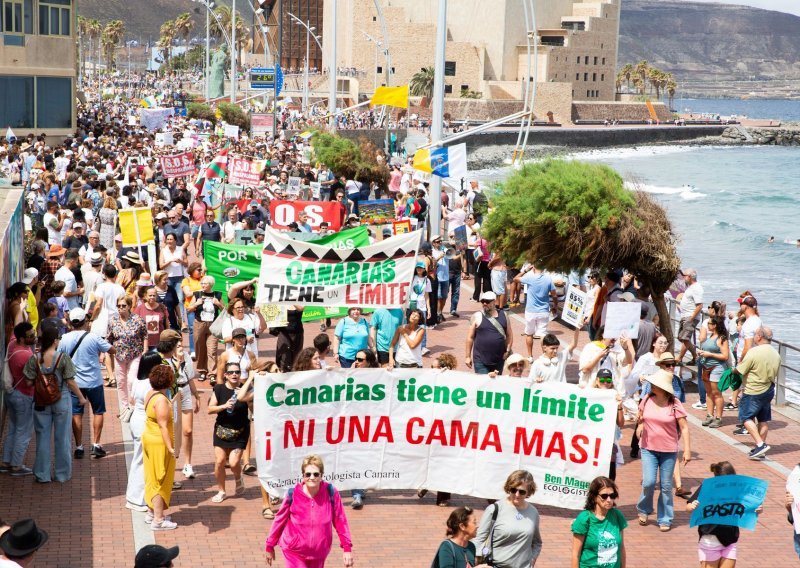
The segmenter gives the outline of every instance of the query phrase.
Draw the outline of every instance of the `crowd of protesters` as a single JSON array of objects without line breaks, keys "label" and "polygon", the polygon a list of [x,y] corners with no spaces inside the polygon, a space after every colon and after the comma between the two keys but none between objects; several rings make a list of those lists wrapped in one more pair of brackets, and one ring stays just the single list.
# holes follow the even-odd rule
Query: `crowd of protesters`
[{"label": "crowd of protesters", "polygon": [[[519,265],[495,255],[480,228],[489,213],[489,199],[476,179],[467,188],[442,195],[443,234],[428,234],[420,249],[406,309],[378,309],[368,316],[355,306],[335,324],[323,322],[320,334],[305,337],[300,304],[288,310],[288,324],[271,328],[255,305],[255,280],[239,282],[224,295],[216,291],[203,261],[203,242],[233,243],[239,230],[253,229],[258,243],[271,223],[270,203],[274,198],[337,201],[342,228],[360,226],[359,202],[383,196],[393,199],[398,220],[407,219],[421,231],[429,227],[431,206],[427,180],[394,152],[378,153],[392,168],[387,188],[348,179],[313,161],[309,143],[302,137],[224,139],[205,122],[173,116],[165,126],[194,153],[197,172],[202,173],[226,143],[233,153],[269,161],[259,184],[231,197],[219,183],[194,186],[195,176],[165,178],[158,156],[176,152],[134,121],[134,105],[113,99],[80,105],[76,136],[57,141],[37,135],[0,143],[0,161],[25,190],[26,220],[31,229],[24,278],[6,288],[5,328],[12,389],[6,397],[8,419],[0,472],[42,483],[69,482],[76,459],[104,459],[103,430],[108,401],[116,403],[109,413],[129,424],[135,445],[126,494],[128,508],[142,512],[154,532],[179,527],[167,514],[172,492],[196,477],[192,462],[193,422],[203,406],[214,419],[215,492],[208,501],[214,505],[244,493],[244,475],[258,474],[251,456],[252,372],[285,372],[339,367],[458,368],[458,353],[430,357],[440,324],[450,318],[469,317],[462,365],[481,375],[505,374],[535,382],[576,382],[583,388],[613,389],[618,399],[617,440],[625,427],[636,428],[630,457],[642,459],[642,490],[636,507],[639,525],[647,525],[653,513],[662,532],[670,531],[674,517],[673,495],[692,495],[681,483],[680,470],[693,456],[685,409],[684,370],[696,366],[701,399],[692,407],[709,411],[703,427],[719,428],[724,412],[738,410],[738,433],[751,435],[755,445],[749,457],[755,461],[766,456],[770,405],[781,360],[771,343],[772,331],[761,322],[756,297],[747,291],[740,296],[738,313],[729,312],[720,300],[708,305],[711,317],[697,330],[706,301],[695,269],[683,269],[677,301],[681,318],[678,357],[672,355],[650,293],[627,271],[548,273],[532,262]],[[512,472],[503,488],[508,495],[478,521],[467,507],[454,511],[447,523],[448,541],[437,552],[439,566],[476,566],[476,545],[495,535],[494,559],[504,566],[531,566],[543,548],[538,511],[526,501],[537,489],[531,473]],[[267,543],[267,561],[272,561],[276,544],[308,565],[321,566],[330,549],[331,525],[339,533],[346,567],[353,563],[351,538],[339,493],[320,478],[325,466],[312,455],[302,463],[303,480],[280,506],[263,491],[263,517],[274,521]],[[623,454],[616,442],[607,477],[598,477],[589,488],[586,507],[573,524],[573,566],[626,566],[623,534],[627,522],[613,504],[619,494],[614,479]],[[562,345],[550,327],[573,285],[588,294],[584,323],[591,339],[576,358],[580,326],[569,345]],[[123,246],[119,212],[134,207],[151,208],[156,248]],[[606,309],[611,302],[637,302],[642,318],[638,339],[605,336]],[[325,509],[325,540],[303,543],[294,537],[313,502]],[[727,536],[703,541],[699,558],[736,558]],[[522,342],[516,342],[509,320],[517,307],[525,322]],[[289,228],[301,232],[328,232],[302,215]],[[463,287],[481,307],[470,315],[458,309]],[[725,406],[721,382],[732,383],[738,375],[741,381]],[[356,490],[349,505],[357,510],[365,506],[365,492]],[[23,463],[34,433],[36,448],[33,468]],[[223,311],[228,314],[218,338],[209,329]],[[38,396],[40,380],[55,384],[48,398]],[[370,227],[370,239],[391,236],[391,229]],[[289,191],[291,177],[302,178],[300,193]],[[207,380],[213,391],[203,404],[201,387]],[[440,492],[436,503],[447,507],[449,494]],[[525,520],[525,529],[510,528],[515,518]],[[577,362],[578,373],[568,377],[569,361]],[[35,525],[18,529],[39,534]],[[234,479],[229,491],[226,468]]]}]

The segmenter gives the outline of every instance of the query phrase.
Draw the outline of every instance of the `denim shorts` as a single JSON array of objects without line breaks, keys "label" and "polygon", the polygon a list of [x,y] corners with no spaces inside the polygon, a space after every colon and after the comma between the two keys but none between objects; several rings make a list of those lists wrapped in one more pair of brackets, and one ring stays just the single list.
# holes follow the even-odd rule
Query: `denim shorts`
[{"label": "denim shorts", "polygon": [[438,282],[438,300],[445,300],[449,293],[450,284],[449,280],[444,280],[440,279]]},{"label": "denim shorts", "polygon": [[[97,386],[99,387],[87,388],[81,388],[80,390],[91,406],[93,415],[101,415],[105,413],[106,409],[103,386]],[[74,394],[70,393],[72,401],[72,415],[83,415],[85,407],[78,404],[78,399]]]},{"label": "denim shorts", "polygon": [[773,383],[764,393],[753,395],[743,394],[739,402],[739,422],[756,419],[759,423],[771,421],[771,402],[774,396],[775,387]]}]

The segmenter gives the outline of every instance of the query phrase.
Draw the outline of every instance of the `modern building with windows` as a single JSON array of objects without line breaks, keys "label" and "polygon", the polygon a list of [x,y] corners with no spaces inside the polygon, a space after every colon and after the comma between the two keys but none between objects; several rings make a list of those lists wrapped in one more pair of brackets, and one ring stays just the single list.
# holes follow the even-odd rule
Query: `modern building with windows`
[{"label": "modern building with windows", "polygon": [[30,133],[64,136],[74,132],[76,125],[76,82],[78,70],[76,35],[76,0],[0,0],[0,128],[10,127],[19,138]]}]

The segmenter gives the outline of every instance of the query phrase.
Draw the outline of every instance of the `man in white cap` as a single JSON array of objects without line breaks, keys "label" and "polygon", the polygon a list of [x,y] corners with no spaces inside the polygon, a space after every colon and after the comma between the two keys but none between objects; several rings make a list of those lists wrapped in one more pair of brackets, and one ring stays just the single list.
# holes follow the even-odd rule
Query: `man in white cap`
[{"label": "man in white cap", "polygon": [[[75,368],[75,382],[91,406],[93,416],[92,421],[92,455],[96,458],[103,458],[107,453],[100,444],[104,418],[106,410],[102,377],[99,359],[102,353],[108,353],[113,356],[116,349],[104,339],[89,331],[89,324],[86,312],[81,308],[76,308],[69,311],[69,319],[73,330],[62,337],[57,351],[69,354]],[[74,457],[78,459],[84,458],[83,437],[83,416],[85,407],[80,404],[78,399],[72,392],[72,425],[76,446]]]},{"label": "man in white cap", "polygon": [[84,291],[83,304],[91,314],[93,306],[91,305],[94,293],[97,287],[103,280],[102,270],[104,265],[104,255],[99,252],[95,252],[90,255],[89,261],[82,269]]},{"label": "man in white cap", "polygon": [[39,321],[38,305],[41,295],[41,286],[38,277],[38,270],[34,268],[27,268],[24,272],[22,281],[28,288],[28,296],[26,310],[29,316],[29,321],[37,330]]},{"label": "man in white cap", "polygon": [[502,375],[505,359],[512,353],[513,337],[506,315],[503,311],[495,309],[496,295],[490,291],[482,293],[479,299],[482,305],[482,310],[473,315],[470,322],[466,344],[465,363],[468,368],[474,368],[476,374],[489,374],[492,370]]}]

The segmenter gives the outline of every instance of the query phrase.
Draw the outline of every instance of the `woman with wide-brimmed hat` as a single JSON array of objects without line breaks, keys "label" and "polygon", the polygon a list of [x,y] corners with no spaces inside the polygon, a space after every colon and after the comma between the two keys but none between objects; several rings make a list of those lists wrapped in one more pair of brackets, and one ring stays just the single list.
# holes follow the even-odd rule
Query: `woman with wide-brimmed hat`
[{"label": "woman with wide-brimmed hat", "polygon": [[653,511],[653,500],[658,474],[660,492],[657,510],[657,521],[661,531],[666,532],[670,530],[674,515],[673,504],[672,479],[675,468],[680,436],[684,436],[683,466],[691,460],[691,451],[686,412],[681,403],[675,396],[672,372],[662,369],[646,378],[650,386],[651,392],[641,400],[637,420],[637,433],[640,439],[643,478],[641,495],[637,504],[638,518],[639,524],[643,526],[648,523],[648,517]]}]

